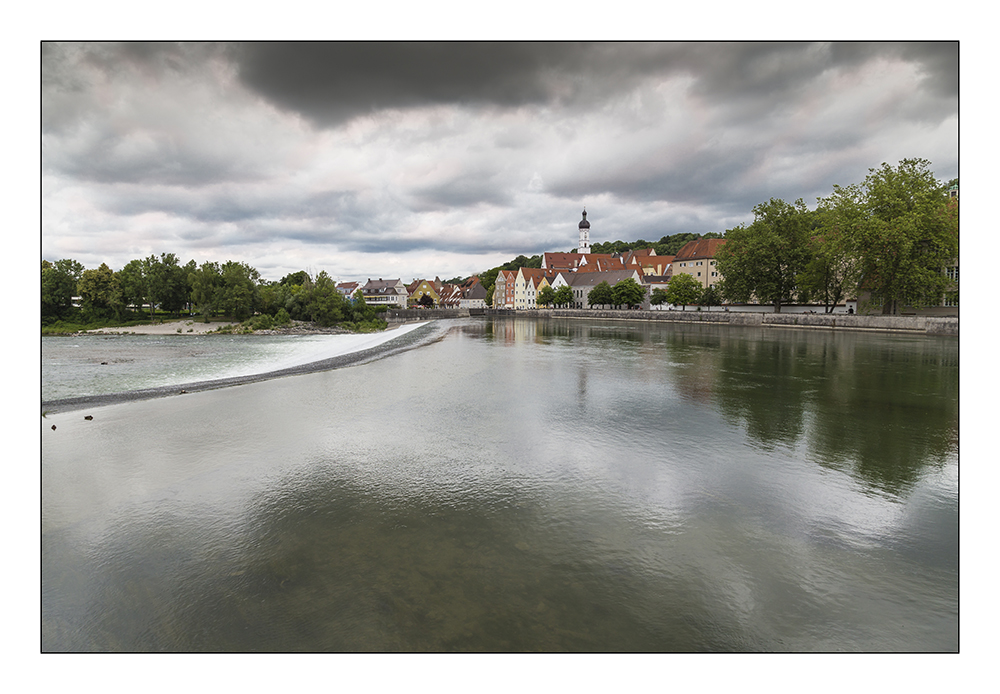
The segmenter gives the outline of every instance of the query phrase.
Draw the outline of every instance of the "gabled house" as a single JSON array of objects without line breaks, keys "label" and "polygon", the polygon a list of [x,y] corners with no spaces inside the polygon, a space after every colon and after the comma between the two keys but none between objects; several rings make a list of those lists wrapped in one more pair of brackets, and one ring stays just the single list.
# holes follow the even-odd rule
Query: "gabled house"
[{"label": "gabled house", "polygon": [[448,283],[439,282],[440,306],[442,308],[456,309],[460,307],[460,302],[462,293],[460,285]]},{"label": "gabled house", "polygon": [[520,310],[537,308],[537,295],[543,285],[539,283],[545,278],[547,284],[559,273],[554,270],[535,268],[526,268],[522,267],[517,272],[514,285],[514,308]]},{"label": "gabled house", "polygon": [[432,302],[430,306],[435,307],[440,305],[440,296],[437,288],[433,282],[425,279],[417,279],[407,286],[407,307],[426,306],[425,296],[429,297]]},{"label": "gabled house", "polygon": [[517,275],[517,271],[500,270],[497,275],[494,286],[494,291],[492,307],[498,309],[514,309],[514,298],[515,282]]},{"label": "gabled house", "polygon": [[407,304],[407,289],[400,279],[382,280],[384,279],[373,280],[369,279],[362,289],[365,300],[368,305],[383,306],[405,309]]},{"label": "gabled house", "polygon": [[459,308],[485,308],[485,301],[487,294],[486,288],[482,285],[478,277],[474,276],[463,282],[459,287],[461,294],[459,304]]},{"label": "gabled house", "polygon": [[359,282],[343,282],[336,285],[336,289],[343,297],[350,299],[356,290],[361,286]]}]

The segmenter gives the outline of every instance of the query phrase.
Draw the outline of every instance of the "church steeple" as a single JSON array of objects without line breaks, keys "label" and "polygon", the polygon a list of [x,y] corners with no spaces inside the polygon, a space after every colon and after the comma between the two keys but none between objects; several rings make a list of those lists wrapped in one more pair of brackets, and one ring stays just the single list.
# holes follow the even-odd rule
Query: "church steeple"
[{"label": "church steeple", "polygon": [[583,218],[579,225],[579,246],[577,252],[580,254],[589,254],[590,252],[589,234],[590,224],[587,220],[587,213],[585,207],[583,213]]}]

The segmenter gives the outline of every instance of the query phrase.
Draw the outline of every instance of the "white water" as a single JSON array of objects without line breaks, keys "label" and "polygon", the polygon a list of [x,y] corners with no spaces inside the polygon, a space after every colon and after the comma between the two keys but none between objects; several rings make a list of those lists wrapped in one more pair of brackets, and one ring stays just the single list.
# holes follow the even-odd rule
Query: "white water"
[{"label": "white water", "polygon": [[42,339],[42,401],[84,396],[100,395],[210,380],[255,375],[304,365],[373,348],[399,338],[426,324],[416,322],[389,331],[367,334],[283,336],[235,335],[82,335],[67,337],[46,337]]}]

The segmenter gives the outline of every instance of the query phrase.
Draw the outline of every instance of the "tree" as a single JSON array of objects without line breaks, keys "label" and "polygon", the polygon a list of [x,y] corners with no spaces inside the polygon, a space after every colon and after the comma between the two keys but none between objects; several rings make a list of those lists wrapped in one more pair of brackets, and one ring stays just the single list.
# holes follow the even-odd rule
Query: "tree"
[{"label": "tree", "polygon": [[904,159],[895,168],[883,163],[879,169],[871,169],[863,184],[856,191],[856,203],[862,208],[859,218],[845,230],[850,250],[858,261],[859,291],[870,291],[873,304],[881,304],[883,314],[896,314],[900,305],[921,306],[938,303],[949,285],[942,268],[958,255],[958,201],[945,197],[944,188],[929,170],[929,161],[921,159]]},{"label": "tree", "polygon": [[242,262],[228,261],[220,267],[221,283],[218,307],[225,314],[241,321],[246,319],[253,315],[256,306],[259,277],[257,270]]},{"label": "tree", "polygon": [[607,281],[603,281],[591,289],[588,295],[588,304],[591,306],[606,306],[616,305],[613,289]]},{"label": "tree", "polygon": [[153,317],[156,305],[169,312],[178,312],[189,299],[187,274],[179,264],[176,256],[172,253],[161,253],[160,259],[152,255],[142,261],[142,266],[147,292],[146,298],[150,301],[150,316]]},{"label": "tree", "polygon": [[98,269],[84,270],[77,285],[77,290],[81,300],[81,307],[86,317],[90,320],[108,318],[114,313],[120,315],[115,309],[116,301],[120,293],[118,289],[118,283],[114,272],[103,262]]},{"label": "tree", "polygon": [[754,206],[755,221],[748,226],[741,225],[726,232],[726,244],[719,249],[716,260],[718,270],[724,279],[722,290],[726,299],[738,302],[748,302],[755,298],[762,303],[774,305],[775,313],[780,312],[782,306],[795,300],[797,293],[797,278],[804,270],[809,260],[810,214],[800,198],[793,205],[773,197],[769,202]]},{"label": "tree", "polygon": [[612,289],[613,301],[614,305],[624,305],[630,308],[642,304],[645,297],[645,289],[632,278],[625,278],[616,283]]},{"label": "tree", "polygon": [[552,306],[555,302],[556,291],[550,286],[546,285],[538,292],[537,303],[541,306]]},{"label": "tree", "polygon": [[417,302],[420,305],[425,308],[433,308],[434,304],[433,297],[429,294],[423,294]]},{"label": "tree", "polygon": [[668,297],[667,292],[663,288],[657,287],[651,291],[650,304],[658,306],[668,302]]},{"label": "tree", "polygon": [[820,198],[816,214],[816,235],[810,239],[810,259],[797,281],[802,301],[823,301],[825,314],[832,312],[834,306],[846,298],[847,293],[856,289],[858,278],[856,258],[852,252],[845,231],[858,223],[861,218],[861,208],[857,200],[857,186],[844,187],[834,186],[834,195],[828,198]]},{"label": "tree", "polygon": [[568,286],[563,286],[554,292],[553,301],[556,306],[569,306],[573,301],[573,294],[572,289]]},{"label": "tree", "polygon": [[189,281],[191,289],[191,299],[195,306],[198,313],[204,316],[206,322],[218,311],[222,298],[223,291],[222,286],[223,282],[220,268],[217,262],[204,262],[198,269],[191,274]]},{"label": "tree", "polygon": [[495,287],[491,285],[487,290],[487,295],[485,301],[485,305],[492,307],[493,303],[494,291]]},{"label": "tree", "polygon": [[321,271],[310,289],[306,309],[312,321],[322,326],[330,326],[345,319],[345,314],[349,309],[343,297],[337,289],[334,282],[325,271]]},{"label": "tree", "polygon": [[690,275],[684,273],[673,275],[668,284],[666,291],[666,299],[670,304],[682,306],[682,310],[686,310],[686,305],[697,302],[702,292],[702,288],[699,282],[695,278]]},{"label": "tree", "polygon": [[301,286],[311,281],[309,275],[306,271],[302,270],[294,273],[291,273],[281,278],[279,282],[280,285],[288,286],[297,285]]},{"label": "tree", "polygon": [[353,321],[358,322],[373,317],[375,314],[374,307],[367,305],[362,288],[359,287],[353,294],[353,302],[352,306],[353,316]]},{"label": "tree", "polygon": [[697,300],[700,305],[707,306],[718,306],[722,304],[722,297],[720,291],[715,286],[711,285],[702,290],[701,294],[698,300]]},{"label": "tree", "polygon": [[72,308],[72,301],[77,289],[77,284],[83,273],[83,267],[79,262],[69,259],[64,259],[52,263],[43,259],[41,266],[41,309],[43,320],[52,321],[66,316]]},{"label": "tree", "polygon": [[145,280],[143,275],[142,260],[134,259],[125,265],[121,270],[116,273],[120,295],[120,300],[125,310],[129,309],[134,306],[141,312],[146,295]]}]

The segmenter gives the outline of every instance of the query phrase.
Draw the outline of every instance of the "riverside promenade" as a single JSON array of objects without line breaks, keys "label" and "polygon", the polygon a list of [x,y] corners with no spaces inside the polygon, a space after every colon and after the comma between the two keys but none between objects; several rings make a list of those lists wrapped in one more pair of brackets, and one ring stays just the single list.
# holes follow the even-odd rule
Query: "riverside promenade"
[{"label": "riverside promenade", "polygon": [[762,313],[758,312],[677,310],[672,311],[577,309],[534,309],[524,310],[502,309],[407,309],[389,311],[382,315],[389,323],[440,318],[455,318],[481,315],[488,316],[514,316],[528,318],[577,318],[611,320],[639,320],[693,324],[708,324],[752,327],[795,328],[891,332],[934,335],[959,336],[959,319],[955,317],[783,313]]}]

